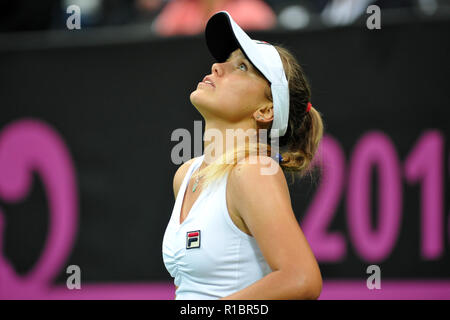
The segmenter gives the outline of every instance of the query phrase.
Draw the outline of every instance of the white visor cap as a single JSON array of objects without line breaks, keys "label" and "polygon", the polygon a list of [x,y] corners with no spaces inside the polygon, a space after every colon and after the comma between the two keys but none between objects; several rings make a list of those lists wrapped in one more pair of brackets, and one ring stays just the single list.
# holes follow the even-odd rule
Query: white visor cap
[{"label": "white visor cap", "polygon": [[280,137],[284,135],[287,129],[289,116],[289,88],[280,55],[274,46],[264,41],[255,40],[251,39],[233,19],[227,11],[220,11],[212,16],[208,21],[205,31],[206,42],[210,52],[217,61],[222,63],[227,60],[230,54],[235,50],[240,48],[248,59],[265,77],[270,82],[273,101],[274,117],[272,125],[271,138]]}]

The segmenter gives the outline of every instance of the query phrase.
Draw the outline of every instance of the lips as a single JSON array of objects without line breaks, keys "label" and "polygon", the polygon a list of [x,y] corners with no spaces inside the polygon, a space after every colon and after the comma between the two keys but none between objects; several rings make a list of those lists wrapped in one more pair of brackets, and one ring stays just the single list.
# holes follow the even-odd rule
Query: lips
[{"label": "lips", "polygon": [[204,83],[212,85],[214,88],[215,86],[215,85],[211,78],[209,76],[205,76],[203,80],[201,81]]}]

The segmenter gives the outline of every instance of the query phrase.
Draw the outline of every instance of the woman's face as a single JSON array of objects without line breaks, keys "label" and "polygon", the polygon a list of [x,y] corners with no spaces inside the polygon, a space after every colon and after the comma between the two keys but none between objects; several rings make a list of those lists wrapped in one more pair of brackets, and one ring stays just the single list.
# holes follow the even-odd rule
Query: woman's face
[{"label": "woman's face", "polygon": [[[245,119],[253,118],[255,111],[261,108],[267,108],[273,104],[267,97],[270,93],[270,84],[260,72],[253,66],[240,49],[236,49],[225,62],[212,64],[212,73],[199,83],[196,90],[191,93],[190,98],[191,102],[206,119],[213,117],[218,117],[228,122],[236,123]],[[207,84],[209,80],[214,84]]]}]

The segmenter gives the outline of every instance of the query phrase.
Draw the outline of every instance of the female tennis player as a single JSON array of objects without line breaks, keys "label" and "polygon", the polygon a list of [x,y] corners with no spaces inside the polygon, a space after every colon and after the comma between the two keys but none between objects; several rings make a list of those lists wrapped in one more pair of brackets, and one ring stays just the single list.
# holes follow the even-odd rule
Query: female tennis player
[{"label": "female tennis player", "polygon": [[[311,170],[310,165],[323,134],[323,124],[320,114],[310,103],[310,90],[302,69],[288,50],[263,41],[253,40],[237,25],[228,12],[222,11],[212,16],[207,23],[205,34],[208,48],[217,62],[212,65],[211,71],[190,95],[191,102],[205,119],[204,154],[181,165],[174,176],[173,187],[176,200],[171,217],[165,232],[162,247],[165,266],[174,280],[176,288],[175,299],[318,299],[322,289],[322,278],[318,264],[293,212],[289,191],[284,172],[297,172],[302,176]],[[255,132],[256,142],[239,144],[231,148],[226,133],[230,132]],[[263,129],[271,129],[268,138],[278,141],[281,152],[273,159],[272,144],[261,141]]]}]

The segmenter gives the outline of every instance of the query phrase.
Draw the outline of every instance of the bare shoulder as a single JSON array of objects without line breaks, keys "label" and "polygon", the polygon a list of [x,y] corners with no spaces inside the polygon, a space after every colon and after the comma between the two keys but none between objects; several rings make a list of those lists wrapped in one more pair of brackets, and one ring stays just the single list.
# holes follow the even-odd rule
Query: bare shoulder
[{"label": "bare shoulder", "polygon": [[250,211],[250,207],[257,208],[258,206],[256,202],[262,203],[262,199],[271,199],[276,202],[282,201],[290,203],[289,189],[283,172],[277,161],[267,156],[257,156],[255,155],[239,161],[230,173],[229,184],[231,202],[232,210],[238,215],[242,217],[244,210]]},{"label": "bare shoulder", "polygon": [[181,165],[179,167],[176,172],[174,176],[173,183],[173,189],[175,198],[176,198],[180,187],[183,180],[190,166],[195,160],[199,158],[198,156],[187,161]]},{"label": "bare shoulder", "polygon": [[267,182],[277,180],[285,181],[285,177],[281,168],[277,161],[267,156],[261,156],[251,155],[246,158],[239,161],[233,169],[231,175],[234,182],[240,183]]}]

